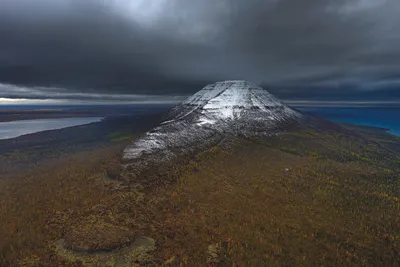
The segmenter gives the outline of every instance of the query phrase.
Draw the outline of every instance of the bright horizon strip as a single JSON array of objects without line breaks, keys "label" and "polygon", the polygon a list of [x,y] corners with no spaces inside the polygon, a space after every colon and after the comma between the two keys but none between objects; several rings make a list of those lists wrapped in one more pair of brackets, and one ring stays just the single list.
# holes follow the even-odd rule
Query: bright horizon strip
[{"label": "bright horizon strip", "polygon": [[181,100],[168,101],[146,100],[141,101],[135,100],[130,101],[114,100],[105,100],[101,101],[97,100],[90,100],[68,99],[39,99],[9,98],[0,98],[0,106],[5,105],[112,105],[147,104],[178,104]]},{"label": "bright horizon strip", "polygon": [[399,105],[400,107],[400,100],[392,101],[368,101],[362,100],[348,101],[344,100],[342,101],[334,100],[330,101],[324,100],[282,100],[283,103],[288,105],[291,106],[299,106],[322,107],[365,107],[379,105]]},{"label": "bright horizon strip", "polygon": [[45,99],[35,99],[13,98],[0,98],[0,105],[5,104],[5,105],[20,104],[28,104],[26,105],[33,104],[59,104],[64,102],[59,100]]},{"label": "bright horizon strip", "polygon": [[[152,100],[136,101],[126,101],[106,100],[102,101],[90,100],[68,99],[37,99],[15,98],[0,98],[0,105],[60,105],[64,104],[71,105],[79,105],[92,104],[96,105],[109,104],[116,104],[114,105],[123,104],[175,104],[169,101],[161,102]],[[400,100],[396,101],[342,101],[334,100],[330,101],[324,100],[284,100],[283,98],[282,102],[288,105],[301,106],[356,106],[379,105],[400,105]],[[181,101],[177,99],[176,104]]]}]

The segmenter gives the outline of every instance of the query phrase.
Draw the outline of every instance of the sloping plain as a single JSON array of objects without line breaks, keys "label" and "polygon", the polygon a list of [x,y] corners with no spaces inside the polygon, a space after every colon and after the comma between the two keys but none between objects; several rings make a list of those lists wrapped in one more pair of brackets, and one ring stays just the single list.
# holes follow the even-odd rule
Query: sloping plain
[{"label": "sloping plain", "polygon": [[379,129],[346,125],[341,128],[325,131],[303,130],[283,133],[279,135],[261,139],[248,139],[230,138],[202,153],[175,162],[171,165],[152,167],[133,180],[122,175],[119,160],[121,151],[116,147],[89,157],[94,159],[87,163],[88,155],[75,158],[68,163],[44,172],[40,181],[24,180],[11,184],[1,193],[0,266],[17,262],[23,266],[252,266],[400,266],[400,139]]}]

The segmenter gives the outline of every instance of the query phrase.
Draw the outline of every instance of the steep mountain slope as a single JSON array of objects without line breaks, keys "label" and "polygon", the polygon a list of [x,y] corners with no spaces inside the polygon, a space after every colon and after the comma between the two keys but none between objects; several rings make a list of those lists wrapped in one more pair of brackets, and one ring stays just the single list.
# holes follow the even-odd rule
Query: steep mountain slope
[{"label": "steep mountain slope", "polygon": [[160,161],[171,159],[179,154],[189,152],[216,144],[228,135],[245,136],[273,135],[290,127],[302,125],[306,121],[306,116],[286,106],[262,88],[245,81],[225,81],[208,85],[176,106],[168,113],[164,122],[128,147],[124,152],[123,159],[129,161],[148,159]]}]

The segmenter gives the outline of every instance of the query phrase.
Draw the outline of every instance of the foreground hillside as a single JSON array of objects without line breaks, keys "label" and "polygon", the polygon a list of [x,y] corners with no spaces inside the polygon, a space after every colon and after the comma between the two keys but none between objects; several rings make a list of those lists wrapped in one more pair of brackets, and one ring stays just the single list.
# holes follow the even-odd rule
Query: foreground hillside
[{"label": "foreground hillside", "polygon": [[375,128],[348,126],[340,130],[320,132],[307,130],[283,133],[277,136],[258,139],[226,139],[208,150],[192,158],[178,161],[173,165],[149,169],[133,181],[120,176],[118,157],[120,151],[101,153],[103,158],[84,166],[77,163],[57,169],[41,183],[30,184],[30,194],[24,192],[25,184],[10,187],[7,194],[2,194],[1,217],[7,216],[6,227],[1,227],[3,241],[0,254],[3,265],[18,260],[21,266],[158,266],[264,266],[313,266],[317,265],[342,266],[395,266],[400,264],[400,226],[399,222],[400,202],[400,139]]}]

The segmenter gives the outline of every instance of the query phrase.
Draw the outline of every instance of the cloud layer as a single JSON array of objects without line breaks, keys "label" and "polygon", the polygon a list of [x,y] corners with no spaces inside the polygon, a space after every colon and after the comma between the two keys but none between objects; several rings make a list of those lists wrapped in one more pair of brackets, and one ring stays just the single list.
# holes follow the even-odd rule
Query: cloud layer
[{"label": "cloud layer", "polygon": [[[88,94],[179,95],[191,94],[210,82],[227,79],[245,79],[265,85],[280,95],[307,94],[319,89],[329,93],[346,91],[367,92],[378,90],[398,90],[400,83],[400,2],[396,0],[338,0],[332,1],[310,0],[219,0],[151,0],[143,1],[113,0],[104,1],[86,0],[1,0],[0,5],[0,83],[27,86],[69,88],[64,93],[81,97]],[[54,96],[53,91],[46,96]]]},{"label": "cloud layer", "polygon": [[16,103],[14,100],[18,100],[18,103],[41,103],[41,100],[50,100],[56,103],[81,103],[85,102],[90,103],[100,103],[104,104],[111,103],[143,103],[166,104],[170,104],[179,102],[185,98],[183,96],[171,95],[161,95],[139,94],[127,94],[117,93],[113,94],[109,93],[81,92],[75,92],[67,89],[44,87],[25,87],[6,84],[0,84],[0,104],[5,103]]}]

